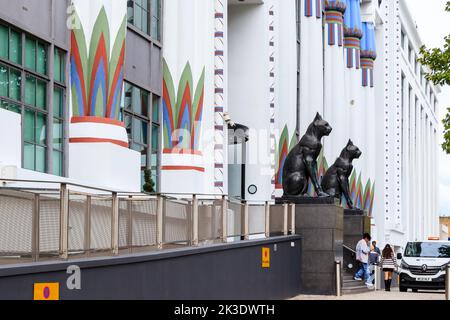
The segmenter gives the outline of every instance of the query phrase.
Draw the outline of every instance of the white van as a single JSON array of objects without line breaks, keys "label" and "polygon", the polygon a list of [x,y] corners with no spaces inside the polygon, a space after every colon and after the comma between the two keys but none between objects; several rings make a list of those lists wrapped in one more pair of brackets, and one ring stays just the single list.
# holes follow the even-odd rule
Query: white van
[{"label": "white van", "polygon": [[408,242],[405,249],[404,254],[398,254],[397,259],[402,260],[399,272],[400,274],[400,281],[399,286],[401,292],[406,292],[409,288],[415,292],[419,289],[445,289],[445,280],[446,268],[450,261],[450,241],[424,241],[422,242]]}]

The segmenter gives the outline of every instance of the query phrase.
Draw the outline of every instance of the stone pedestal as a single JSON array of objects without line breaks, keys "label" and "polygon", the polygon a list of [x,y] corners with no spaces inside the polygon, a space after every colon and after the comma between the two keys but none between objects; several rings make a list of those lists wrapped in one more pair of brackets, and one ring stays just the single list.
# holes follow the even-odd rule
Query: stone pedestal
[{"label": "stone pedestal", "polygon": [[365,211],[357,209],[352,210],[348,209],[344,209],[344,245],[348,246],[354,250],[358,241],[361,240],[364,233],[370,233],[370,218],[366,215]]},{"label": "stone pedestal", "polygon": [[336,260],[342,261],[343,257],[343,251],[342,246],[343,242],[344,220],[344,209],[333,202],[329,204],[318,203],[312,204],[296,204],[296,233],[303,237],[301,271],[301,292],[305,294],[330,295],[336,294],[336,287],[335,264]]}]

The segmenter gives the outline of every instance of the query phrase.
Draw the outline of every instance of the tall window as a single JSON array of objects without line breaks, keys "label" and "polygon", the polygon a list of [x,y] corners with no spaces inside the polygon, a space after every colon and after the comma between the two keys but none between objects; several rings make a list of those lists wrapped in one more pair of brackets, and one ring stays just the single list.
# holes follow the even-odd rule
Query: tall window
[{"label": "tall window", "polygon": [[152,174],[151,178],[155,184],[154,191],[158,190],[159,151],[160,149],[160,118],[159,113],[160,97],[125,81],[124,88],[124,97],[122,105],[122,120],[124,121],[128,135],[130,148],[141,154],[141,174],[142,186],[144,182],[144,169],[151,169]]},{"label": "tall window", "polygon": [[160,41],[161,17],[161,0],[127,0],[127,10],[128,22],[132,24],[145,33],[149,35],[154,39]]},{"label": "tall window", "polygon": [[[49,45],[43,41],[6,25],[0,24],[0,107],[18,113],[22,115],[22,126],[23,152],[22,166],[26,169],[58,175],[63,175],[63,150],[64,98],[65,88],[64,77],[65,53],[59,49],[55,50],[55,56],[54,61],[49,61]],[[48,72],[49,63],[55,63],[54,67],[55,71],[54,76],[55,83],[53,87]],[[54,94],[54,101],[51,106],[48,100],[48,93],[50,89]],[[53,130],[48,131],[49,125]],[[49,161],[51,157],[53,161]]]}]

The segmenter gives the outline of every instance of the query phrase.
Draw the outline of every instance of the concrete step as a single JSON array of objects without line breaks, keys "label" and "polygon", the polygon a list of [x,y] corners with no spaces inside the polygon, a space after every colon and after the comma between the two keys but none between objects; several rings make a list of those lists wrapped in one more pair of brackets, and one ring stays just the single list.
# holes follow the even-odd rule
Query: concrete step
[{"label": "concrete step", "polygon": [[348,294],[352,294],[363,293],[371,291],[371,290],[366,287],[368,286],[362,285],[363,286],[359,285],[361,286],[343,287],[342,290],[342,294],[344,295]]}]

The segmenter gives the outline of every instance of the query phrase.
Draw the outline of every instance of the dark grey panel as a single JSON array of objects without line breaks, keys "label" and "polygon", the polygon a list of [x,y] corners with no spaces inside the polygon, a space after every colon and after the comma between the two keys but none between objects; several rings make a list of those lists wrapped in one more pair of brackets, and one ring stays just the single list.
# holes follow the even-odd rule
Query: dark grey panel
[{"label": "dark grey panel", "polygon": [[[68,46],[67,36],[68,32],[67,25],[67,0],[13,0],[0,0],[0,18],[17,27],[46,41],[50,43],[55,42],[60,47],[67,50]],[[54,26],[54,36],[52,33],[52,23]],[[52,2],[54,2],[54,8],[52,8]],[[52,13],[54,9],[54,15]]]},{"label": "dark grey panel", "polygon": [[70,31],[67,27],[68,15],[67,10],[67,2],[69,1],[63,0],[54,0],[54,13],[55,11],[54,20],[55,29],[54,32],[54,36],[55,44],[64,48],[68,48],[69,44],[68,42],[69,38],[68,36]]},{"label": "dark grey panel", "polygon": [[161,50],[158,46],[154,45],[153,44],[151,51],[151,85],[152,91],[160,96],[162,95],[162,78],[161,53],[162,55]]},{"label": "dark grey panel", "polygon": [[[9,266],[0,268],[0,299],[32,299],[33,282],[60,282],[61,299],[215,299],[284,299],[300,294],[300,265],[301,237],[295,236],[260,241],[250,241],[242,243],[219,245],[203,248],[193,248],[173,250],[162,253],[149,253],[118,257],[85,259],[62,263],[58,262],[33,264],[21,267]],[[82,290],[68,290],[65,285],[68,276],[65,271],[69,264],[79,265],[81,269]],[[262,269],[261,264],[262,247],[269,247],[271,251],[271,265],[269,269]]]},{"label": "dark grey panel", "polygon": [[125,77],[125,79],[151,92],[152,77],[151,58],[151,42],[139,35],[130,28],[128,28],[126,38]]}]

